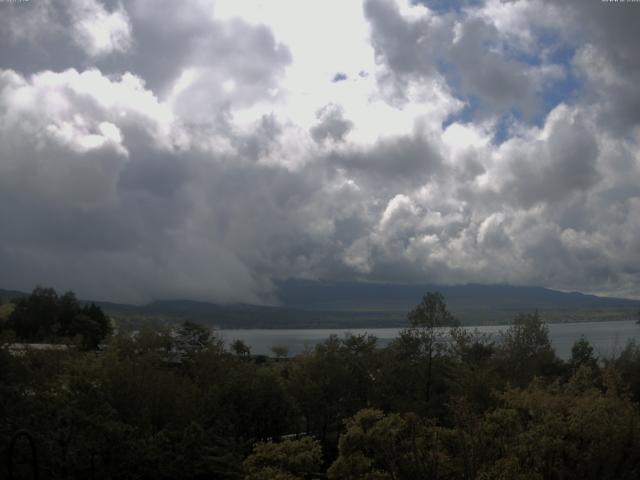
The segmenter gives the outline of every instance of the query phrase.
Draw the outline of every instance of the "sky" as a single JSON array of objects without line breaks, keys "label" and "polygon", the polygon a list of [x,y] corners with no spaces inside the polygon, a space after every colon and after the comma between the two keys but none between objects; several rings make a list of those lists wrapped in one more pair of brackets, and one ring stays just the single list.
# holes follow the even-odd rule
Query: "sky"
[{"label": "sky", "polygon": [[513,0],[444,1],[368,0],[132,0],[0,1],[0,287],[29,290],[37,284],[73,290],[82,298],[140,303],[159,298],[185,298],[222,302],[277,303],[277,281],[289,278],[398,283],[531,285],[640,299],[640,2]]}]

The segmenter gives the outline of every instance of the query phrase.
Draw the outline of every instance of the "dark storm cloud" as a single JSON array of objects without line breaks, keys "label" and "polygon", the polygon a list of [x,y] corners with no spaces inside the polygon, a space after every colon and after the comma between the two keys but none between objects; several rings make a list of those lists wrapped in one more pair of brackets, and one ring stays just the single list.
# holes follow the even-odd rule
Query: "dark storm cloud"
[{"label": "dark storm cloud", "polygon": [[[36,77],[31,85],[14,74],[5,74],[0,96],[2,117],[0,193],[3,223],[6,228],[2,243],[3,281],[16,283],[25,289],[45,270],[40,281],[71,288],[74,283],[88,295],[135,300],[176,292],[223,300],[250,298],[256,300],[270,287],[242,262],[252,254],[248,247],[242,248],[234,233],[238,222],[250,221],[256,206],[261,208],[248,231],[236,233],[251,238],[274,235],[266,226],[283,226],[275,220],[277,208],[257,194],[266,195],[265,186],[257,188],[269,174],[243,170],[243,162],[229,172],[208,155],[196,152],[180,152],[162,144],[164,126],[156,124],[162,119],[136,113],[134,103],[147,99],[145,92],[124,83],[115,83],[115,95],[128,97],[131,103],[120,107],[98,104],[105,92],[104,88],[94,88],[81,95],[76,92],[89,79],[96,80],[95,76],[80,76],[71,71],[50,77]],[[29,102],[29,98],[49,98],[50,104]],[[275,193],[288,187],[272,181]],[[243,193],[243,188],[250,189],[257,197]],[[126,122],[132,122],[143,128],[130,128]],[[216,279],[206,279],[213,271],[217,271]],[[22,91],[25,97],[21,103],[17,91]],[[297,179],[291,186],[305,184]]]},{"label": "dark storm cloud", "polygon": [[278,148],[278,143],[283,132],[283,128],[273,115],[264,115],[257,123],[254,129],[249,134],[237,135],[234,144],[238,150],[240,157],[245,160],[256,161],[269,155]]},{"label": "dark storm cloud", "polygon": [[381,81],[395,85],[397,95],[402,96],[407,83],[412,80],[422,82],[428,78],[446,77],[449,85],[461,98],[474,97],[479,99],[481,108],[475,113],[486,114],[507,111],[514,108],[529,117],[538,111],[541,101],[540,96],[548,76],[554,79],[564,77],[561,67],[541,64],[529,64],[517,59],[518,55],[525,57],[531,56],[531,52],[526,51],[511,38],[498,30],[494,25],[471,9],[451,10],[438,15],[433,12],[414,18],[403,17],[394,3],[382,0],[366,0],[365,13],[371,25],[371,40],[375,50],[377,61],[386,67],[380,77]]},{"label": "dark storm cloud", "polygon": [[331,160],[337,167],[344,169],[370,188],[379,191],[394,192],[401,191],[427,183],[430,177],[436,174],[441,168],[442,159],[436,149],[429,144],[428,140],[419,135],[413,135],[382,140],[365,149],[358,149],[336,152],[332,155]]},{"label": "dark storm cloud", "polygon": [[528,67],[524,64],[519,62],[506,60],[501,54],[487,47],[496,43],[498,33],[495,27],[479,19],[473,19],[462,23],[458,37],[448,53],[448,58],[457,68],[456,73],[460,76],[462,92],[467,95],[475,95],[483,100],[485,108],[492,110],[505,110],[515,107],[528,114],[532,113],[535,107],[535,88],[528,73]]},{"label": "dark storm cloud", "polygon": [[25,74],[30,74],[45,70],[59,71],[71,68],[82,69],[92,65],[98,57],[107,56],[115,52],[123,52],[130,46],[131,34],[128,15],[119,2],[102,3],[95,0],[69,0],[61,3],[49,0],[41,0],[29,2],[3,2],[0,6],[2,13],[0,17],[0,37],[3,47],[0,51],[0,67],[10,68]]},{"label": "dark storm cloud", "polygon": [[377,63],[386,67],[380,72],[379,77],[382,82],[391,84],[394,90],[394,95],[400,98],[405,98],[404,88],[407,82],[413,77],[429,77],[437,71],[437,66],[436,62],[442,45],[448,44],[452,38],[451,23],[448,17],[432,17],[410,21],[402,17],[396,4],[383,0],[367,0],[364,4],[364,13],[371,25],[371,42],[374,49]]},{"label": "dark storm cloud", "polygon": [[[462,229],[427,237],[418,251],[407,239],[424,231],[418,217],[413,220],[414,229],[394,255],[406,256],[422,250],[426,272],[439,272],[442,278],[474,279],[473,262],[494,278],[515,281],[507,271],[511,269],[521,281],[562,286],[581,284],[594,291],[611,289],[613,285],[628,294],[633,291],[633,277],[622,273],[620,265],[633,263],[634,242],[631,233],[637,230],[637,192],[626,186],[631,178],[638,179],[638,163],[631,160],[637,137],[628,128],[637,123],[637,77],[640,58],[637,53],[639,8],[631,4],[617,6],[606,2],[524,2],[479,4],[453,12],[401,14],[393,2],[369,1],[365,7],[376,57],[383,67],[381,81],[417,85],[444,74],[455,94],[477,96],[481,106],[466,116],[481,120],[483,115],[515,108],[526,114],[507,134],[507,142],[490,153],[467,151],[437,176],[440,185],[437,190],[472,209]],[[573,106],[554,105],[541,131],[529,124],[555,82],[566,77],[569,71],[586,86],[575,95],[561,99]],[[380,236],[373,235],[358,245],[369,271],[380,256]],[[455,35],[438,37],[438,27],[446,24]],[[566,64],[556,53],[561,51],[576,53]],[[437,198],[428,196],[431,207],[439,209]],[[425,38],[448,39],[432,45]],[[465,257],[468,263],[461,271],[455,272]],[[427,181],[426,192],[436,188]],[[552,257],[560,260],[551,266]],[[471,159],[470,169],[463,167]]]},{"label": "dark storm cloud", "polygon": [[[204,108],[214,108],[218,102],[211,102],[216,98],[237,103],[249,103],[268,95],[269,90],[275,86],[283,67],[291,61],[289,50],[284,46],[277,44],[271,32],[267,27],[250,25],[239,19],[219,21],[212,18],[213,9],[204,5],[186,8],[178,2],[166,0],[159,3],[143,1],[134,3],[128,11],[131,19],[133,36],[133,47],[127,54],[107,59],[102,63],[107,71],[130,71],[144,78],[148,86],[157,93],[166,93],[186,67],[200,69],[201,73],[184,97],[191,107],[201,107],[196,102],[206,101]],[[232,91],[224,91],[224,82],[232,82]],[[196,101],[190,101],[189,96],[196,97]]]},{"label": "dark storm cloud", "polygon": [[316,142],[321,143],[330,139],[337,142],[341,141],[344,137],[353,127],[353,122],[344,118],[344,112],[342,108],[336,105],[330,104],[319,110],[316,115],[318,123],[311,128],[310,133],[312,137]]},{"label": "dark storm cloud", "polygon": [[576,66],[581,70],[587,81],[595,101],[602,106],[603,124],[616,129],[625,129],[632,125],[640,125],[640,93],[637,87],[640,82],[640,56],[637,49],[638,41],[638,24],[640,20],[640,9],[632,3],[618,5],[614,3],[602,2],[572,2],[563,5],[565,14],[573,22],[572,26],[577,32],[574,38],[583,38],[587,43],[581,45],[575,59]]},{"label": "dark storm cloud", "polygon": [[[33,77],[30,81],[14,73],[3,73],[0,85],[0,117],[3,127],[0,138],[0,211],[5,226],[0,257],[4,266],[0,280],[27,289],[36,281],[78,290],[85,296],[135,301],[164,296],[186,296],[221,301],[273,301],[271,277],[324,271],[337,261],[326,260],[327,253],[337,248],[336,223],[345,230],[338,237],[348,239],[359,232],[359,217],[351,187],[331,184],[334,174],[311,164],[300,172],[261,163],[277,146],[282,127],[272,115],[260,118],[249,132],[236,132],[223,122],[215,127],[225,134],[224,148],[216,153],[208,143],[182,146],[178,139],[185,135],[202,136],[167,113],[152,95],[131,79],[108,79],[95,72],[70,71]],[[177,136],[176,143],[166,142]]]},{"label": "dark storm cloud", "polygon": [[508,170],[503,172],[504,178],[508,179],[505,194],[515,197],[519,203],[528,208],[538,202],[554,202],[562,201],[576,191],[586,191],[598,180],[597,165],[599,150],[594,137],[595,133],[582,124],[575,114],[564,109],[555,112],[554,116],[547,126],[548,137],[538,142],[513,140],[512,144],[504,145],[503,149],[509,163]]},{"label": "dark storm cloud", "polygon": [[[317,93],[308,85],[292,85],[297,60],[271,28],[239,19],[221,20],[210,3],[74,0],[68,3],[30,2],[23,8],[0,3],[0,51],[0,234],[0,286],[27,289],[38,283],[77,290],[81,296],[139,301],[162,297],[184,297],[223,301],[275,301],[274,279],[293,277],[418,282],[508,282],[632,295],[640,277],[640,172],[637,104],[640,79],[635,25],[640,8],[597,3],[467,2],[460,8],[428,10],[388,0],[367,0],[363,7],[376,66],[336,86],[327,81],[345,64],[331,65],[318,76],[318,83],[333,89]],[[544,89],[569,72],[584,85],[577,94],[548,104]],[[526,114],[513,117],[499,146],[492,141],[500,127],[497,117],[514,109]],[[462,110],[467,97],[478,97],[480,108]],[[355,102],[356,86],[370,85]],[[553,60],[561,49],[569,59]]]},{"label": "dark storm cloud", "polygon": [[[96,0],[72,0],[62,3],[44,0],[23,5],[0,4],[4,11],[0,23],[0,38],[4,47],[0,51],[0,66],[28,74],[44,70],[60,71],[70,68],[81,69],[96,65],[102,72],[119,75],[128,71],[144,79],[146,85],[159,95],[166,95],[186,68],[199,68],[199,74],[189,89],[189,97],[181,99],[189,102],[188,107],[213,110],[228,102],[250,103],[269,94],[282,70],[292,60],[288,49],[276,42],[270,30],[262,25],[250,25],[239,19],[220,21],[215,19],[212,4],[193,2],[187,5],[173,1],[138,1],[127,4],[125,10],[120,2],[111,2],[107,5]],[[226,81],[233,88],[223,89]]]},{"label": "dark storm cloud", "polygon": [[4,2],[0,4],[0,64],[4,68],[10,68],[25,74],[29,74],[44,70],[61,70],[74,67],[79,68],[83,67],[84,53],[80,45],[74,44],[69,25],[68,12],[63,4],[44,1],[34,1],[21,4],[15,4],[11,2]]}]

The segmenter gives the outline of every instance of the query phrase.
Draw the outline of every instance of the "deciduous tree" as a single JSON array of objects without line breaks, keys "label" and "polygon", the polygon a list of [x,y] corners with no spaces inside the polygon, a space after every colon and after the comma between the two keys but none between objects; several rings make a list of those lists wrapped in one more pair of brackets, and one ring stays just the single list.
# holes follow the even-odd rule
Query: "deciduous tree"
[{"label": "deciduous tree", "polygon": [[410,326],[409,333],[420,340],[421,345],[426,362],[425,398],[428,403],[431,398],[433,359],[436,354],[438,349],[442,347],[441,340],[445,333],[443,327],[455,326],[459,323],[455,318],[448,310],[443,295],[437,292],[428,292],[421,301],[408,315]]}]

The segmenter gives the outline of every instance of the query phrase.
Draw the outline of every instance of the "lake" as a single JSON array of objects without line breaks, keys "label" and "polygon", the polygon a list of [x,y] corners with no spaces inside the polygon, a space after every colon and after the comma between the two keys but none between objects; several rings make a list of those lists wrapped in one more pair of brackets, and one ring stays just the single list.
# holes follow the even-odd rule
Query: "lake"
[{"label": "lake", "polygon": [[[222,330],[218,331],[227,344],[236,339],[240,339],[250,346],[252,354],[263,355],[272,355],[271,350],[272,345],[288,345],[290,357],[302,352],[308,347],[310,348],[328,338],[332,333],[341,337],[350,333],[356,335],[367,333],[376,336],[380,346],[384,346],[394,339],[401,329],[397,328],[371,328],[367,329],[266,329]],[[630,340],[635,339],[640,341],[640,325],[636,324],[634,320],[596,322],[562,323],[548,324],[549,336],[558,356],[564,359],[570,358],[572,345],[583,335],[589,341],[600,357],[609,357],[620,352]],[[481,332],[498,336],[501,331],[509,327],[501,324],[500,326],[487,326],[465,327],[470,330],[476,329]]]}]

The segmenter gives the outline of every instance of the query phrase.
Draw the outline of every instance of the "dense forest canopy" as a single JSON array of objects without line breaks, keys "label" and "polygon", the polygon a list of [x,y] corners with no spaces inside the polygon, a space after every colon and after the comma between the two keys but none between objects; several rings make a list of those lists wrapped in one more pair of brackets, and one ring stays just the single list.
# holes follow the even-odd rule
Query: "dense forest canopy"
[{"label": "dense forest canopy", "polygon": [[[551,347],[546,326],[536,313],[519,315],[501,337],[492,337],[458,328],[441,295],[429,292],[408,316],[409,326],[390,344],[382,349],[372,335],[332,337],[292,359],[283,345],[274,345],[274,358],[253,357],[245,344],[235,341],[230,351],[211,329],[189,322],[161,326],[150,322],[134,332],[122,330],[105,338],[106,346],[98,355],[85,349],[95,347],[94,329],[74,330],[84,316],[98,323],[95,307],[79,307],[72,293],[58,296],[52,290],[37,288],[30,297],[19,301],[3,327],[0,343],[0,451],[10,462],[1,464],[0,477],[7,478],[9,467],[17,478],[30,478],[36,465],[41,478],[166,479],[506,479],[636,479],[640,473],[640,347],[632,342],[615,358],[598,358],[584,337],[575,344],[569,361],[559,360]],[[17,336],[36,341],[81,335],[80,349],[10,351]],[[440,325],[449,325],[450,342],[442,342]],[[25,434],[33,440],[38,456],[34,462]]]},{"label": "dense forest canopy", "polygon": [[111,331],[112,326],[108,318],[99,306],[92,303],[81,305],[73,292],[69,291],[60,296],[51,288],[44,288],[39,286],[34,289],[30,295],[16,298],[11,303],[11,308],[5,310],[6,319],[0,323],[0,329],[5,329],[13,332],[18,340],[25,342],[59,341],[65,339],[74,341],[84,348],[89,349],[95,349],[107,336]]}]

